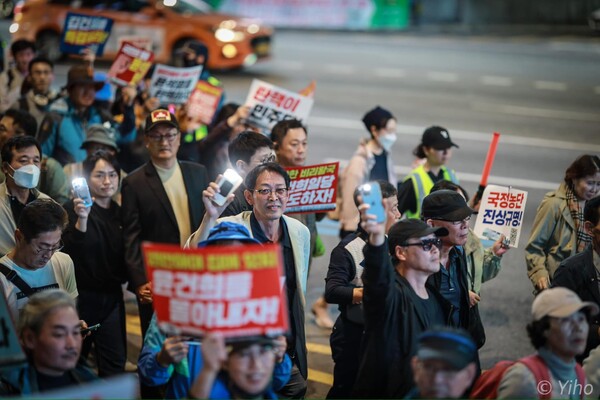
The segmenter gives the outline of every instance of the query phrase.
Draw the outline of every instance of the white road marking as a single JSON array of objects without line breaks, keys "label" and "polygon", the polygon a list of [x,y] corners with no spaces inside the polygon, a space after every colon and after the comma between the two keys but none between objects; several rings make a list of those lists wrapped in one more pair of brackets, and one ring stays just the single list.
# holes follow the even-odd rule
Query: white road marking
[{"label": "white road marking", "polygon": [[374,73],[375,75],[379,77],[390,78],[402,78],[406,76],[406,72],[405,71],[401,69],[385,68],[375,68]]},{"label": "white road marking", "polygon": [[343,64],[328,64],[324,66],[325,71],[332,73],[339,74],[349,75],[352,74],[356,72],[356,68],[354,66]]},{"label": "white road marking", "polygon": [[534,81],[534,87],[539,90],[563,91],[567,90],[567,86],[566,84],[562,82],[548,81]]},{"label": "white road marking", "polygon": [[481,83],[485,85],[495,86],[508,87],[513,85],[513,83],[512,79],[508,77],[496,76],[487,76],[487,75],[481,77]]},{"label": "white road marking", "polygon": [[[537,138],[525,137],[502,134],[500,143],[523,146],[529,146],[537,148],[544,148],[581,151],[586,153],[591,152],[600,153],[600,145],[588,143],[579,143],[568,141],[555,140],[544,138]],[[312,127],[329,128],[335,128],[327,131],[328,136],[338,136],[346,140],[348,136],[345,130],[349,130],[364,131],[364,126],[360,121],[337,118],[310,116],[307,124]],[[490,143],[493,132],[480,132],[451,129],[452,137],[457,139]],[[425,126],[406,125],[398,124],[398,133],[404,135],[421,136]],[[556,110],[547,110],[554,112],[559,112]],[[600,117],[597,117],[599,122],[600,122]]]},{"label": "white road marking", "polygon": [[[535,180],[519,179],[519,178],[490,175],[487,181],[491,184],[495,184],[505,186],[510,186],[522,188],[549,190],[554,190],[559,186],[559,182],[547,182]],[[481,176],[480,174],[457,171],[456,172],[462,182],[479,183]],[[410,166],[395,165],[394,170],[398,176],[405,176],[412,171]],[[323,161],[327,163],[338,161],[340,162],[340,169],[346,166],[349,160],[344,160],[332,158],[327,158]]]},{"label": "white road marking", "polygon": [[476,110],[498,113],[502,113],[522,116],[572,120],[588,122],[600,122],[600,114],[565,110],[549,109],[520,106],[496,104],[484,103],[473,103],[472,108]]},{"label": "white road marking", "polygon": [[458,75],[455,73],[443,72],[435,71],[431,71],[427,73],[427,77],[429,80],[441,82],[446,82],[450,83],[459,81],[458,80]]},{"label": "white road marking", "polygon": [[277,68],[296,71],[302,70],[304,68],[304,64],[301,62],[283,60],[279,60],[277,61],[276,62]]}]

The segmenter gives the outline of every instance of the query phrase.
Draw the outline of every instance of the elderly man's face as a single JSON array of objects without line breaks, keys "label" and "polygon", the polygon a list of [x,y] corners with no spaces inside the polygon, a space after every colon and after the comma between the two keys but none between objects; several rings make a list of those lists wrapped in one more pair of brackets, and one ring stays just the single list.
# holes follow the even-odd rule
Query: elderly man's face
[{"label": "elderly man's face", "polygon": [[145,143],[152,159],[156,161],[161,160],[168,160],[176,158],[178,150],[180,146],[180,140],[181,136],[176,128],[166,123],[162,123],[157,125],[150,131],[145,134]]},{"label": "elderly man's face", "polygon": [[419,390],[421,398],[460,398],[471,385],[475,377],[476,367],[474,363],[470,363],[464,368],[460,370],[453,369],[448,363],[442,360],[421,360],[414,356],[412,361],[412,365],[415,382]]},{"label": "elderly man's face", "polygon": [[26,330],[23,335],[24,344],[26,348],[32,356],[33,363],[38,371],[44,374],[52,376],[61,376],[67,371],[75,368],[79,358],[82,344],[82,338],[80,332],[80,321],[77,313],[72,307],[63,307],[55,310],[47,316],[38,334],[30,330]]}]

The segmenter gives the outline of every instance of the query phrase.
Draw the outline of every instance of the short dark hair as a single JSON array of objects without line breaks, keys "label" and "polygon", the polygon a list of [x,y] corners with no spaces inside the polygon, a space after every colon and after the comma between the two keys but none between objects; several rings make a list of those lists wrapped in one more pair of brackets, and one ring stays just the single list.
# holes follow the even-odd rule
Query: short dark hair
[{"label": "short dark hair", "polygon": [[98,161],[103,160],[111,165],[115,170],[118,175],[120,181],[120,173],[121,169],[117,159],[109,152],[105,150],[97,150],[92,154],[85,159],[82,164],[84,176],[88,181],[90,178],[90,176]]},{"label": "short dark hair", "polygon": [[593,175],[600,172],[600,158],[596,155],[590,155],[586,154],[580,156],[569,166],[565,172],[564,182],[571,188],[573,187],[573,180],[578,179]]},{"label": "short dark hair", "polygon": [[41,158],[42,156],[42,152],[41,147],[39,143],[34,137],[30,136],[13,136],[12,138],[8,139],[1,149],[1,157],[3,162],[11,163],[13,158],[13,150],[19,150],[35,146],[38,150]]},{"label": "short dark hair", "polygon": [[229,143],[228,149],[229,157],[231,164],[235,166],[235,163],[239,160],[249,163],[252,157],[258,149],[264,147],[273,148],[273,142],[263,134],[254,131],[246,130],[241,133]]},{"label": "short dark hair", "polygon": [[439,190],[450,190],[458,192],[461,191],[464,196],[467,203],[469,200],[469,196],[465,189],[461,186],[460,185],[450,181],[444,180],[440,180],[434,184],[430,191],[430,193],[432,193]]},{"label": "short dark hair", "polygon": [[62,231],[66,228],[68,221],[68,217],[64,208],[53,200],[48,198],[39,198],[26,205],[22,211],[16,226],[24,236],[27,243],[41,234],[54,231],[58,229]]},{"label": "short dark hair", "polygon": [[34,43],[28,40],[22,39],[18,40],[17,40],[11,44],[11,53],[13,57],[18,53],[27,49],[31,49],[34,53],[36,50],[36,48]]},{"label": "short dark hair", "polygon": [[584,210],[584,220],[591,222],[593,226],[596,226],[600,220],[600,196],[599,196],[587,201]]},{"label": "short dark hair", "polygon": [[278,122],[272,129],[271,134],[271,139],[274,143],[278,143],[279,146],[290,129],[302,128],[308,136],[307,128],[303,125],[301,121],[296,119],[287,119]]},{"label": "short dark hair", "polygon": [[240,106],[238,103],[230,102],[232,103],[227,103],[223,105],[215,117],[213,123],[214,126],[227,119],[234,114]]},{"label": "short dark hair", "polygon": [[10,109],[5,112],[4,116],[9,117],[13,119],[13,125],[17,125],[24,130],[26,135],[34,137],[36,136],[38,127],[37,122],[35,118],[32,114],[27,111],[19,109]]},{"label": "short dark hair", "polygon": [[528,335],[532,344],[535,349],[539,349],[546,344],[547,338],[545,332],[550,329],[550,316],[545,316],[539,320],[530,322],[526,327]]},{"label": "short dark hair", "polygon": [[247,189],[252,190],[255,188],[257,180],[260,175],[261,174],[266,171],[272,172],[278,174],[283,177],[285,182],[286,188],[290,188],[290,179],[289,175],[285,169],[279,164],[274,162],[271,162],[260,165],[256,167],[250,171],[245,179],[245,185]]},{"label": "short dark hair", "polygon": [[32,67],[34,64],[43,63],[49,65],[52,71],[54,69],[54,65],[52,61],[46,57],[44,56],[38,56],[33,59],[29,62],[28,69],[29,73],[31,73]]},{"label": "short dark hair", "polygon": [[[382,199],[388,198],[394,196],[398,194],[396,187],[388,181],[384,180],[375,180],[379,184],[382,196]],[[357,209],[360,204],[357,197],[361,194],[358,186],[355,190],[353,194],[353,199]]]}]

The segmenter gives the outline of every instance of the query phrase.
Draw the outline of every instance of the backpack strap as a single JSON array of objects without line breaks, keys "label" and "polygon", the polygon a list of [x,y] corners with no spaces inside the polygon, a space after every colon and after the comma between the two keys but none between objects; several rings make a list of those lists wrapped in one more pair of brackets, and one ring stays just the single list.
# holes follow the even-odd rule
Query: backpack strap
[{"label": "backpack strap", "polygon": [[[537,354],[535,354],[522,358],[517,361],[526,366],[531,372],[534,376],[537,384],[541,381],[546,381],[550,382],[551,378],[550,373],[543,359]],[[539,393],[539,399],[550,399],[552,394],[553,393]]]},{"label": "backpack strap", "polygon": [[16,271],[10,268],[3,263],[0,263],[0,272],[5,275],[6,279],[12,283],[24,293],[28,298],[35,293],[35,290],[30,287],[16,272]]},{"label": "backpack strap", "polygon": [[[584,370],[581,364],[577,362],[576,365],[576,372],[578,383],[583,387],[581,388],[585,388],[586,380],[586,375]],[[586,394],[584,389],[582,389],[580,394],[580,398],[583,399]]]}]

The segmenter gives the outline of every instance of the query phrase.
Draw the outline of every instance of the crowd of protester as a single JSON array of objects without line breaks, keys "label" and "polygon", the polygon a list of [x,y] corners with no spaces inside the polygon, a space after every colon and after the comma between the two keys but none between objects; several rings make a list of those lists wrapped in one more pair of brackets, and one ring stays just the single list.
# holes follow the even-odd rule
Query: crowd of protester
[{"label": "crowd of protester", "polygon": [[[286,168],[306,165],[310,130],[299,119],[279,121],[269,133],[248,125],[249,106],[220,102],[212,125],[193,124],[185,105],[174,110],[150,96],[147,79],[139,85],[118,88],[113,102],[97,96],[107,83],[98,79],[90,59],[69,68],[65,88],[54,90],[53,62],[36,54],[34,43],[20,40],[10,46],[15,65],[0,74],[0,140],[2,171],[0,196],[0,286],[28,362],[0,371],[0,394],[25,396],[127,373],[125,290],[134,293],[144,342],[136,369],[143,398],[304,398],[309,372],[305,316],[307,285],[312,258],[326,253],[316,226],[325,213],[285,214],[291,182]],[[479,206],[460,185],[456,173],[447,166],[456,145],[445,127],[428,126],[415,150],[414,170],[398,181],[393,169],[393,145],[396,140],[397,120],[389,110],[377,105],[361,118],[368,133],[341,173],[337,213],[341,240],[332,251],[322,296],[310,306],[318,326],[331,331],[330,342],[334,364],[333,383],[327,398],[463,398],[467,397],[542,398],[540,382],[549,382],[551,397],[576,398],[600,393],[599,363],[600,325],[600,157],[582,154],[567,168],[563,183],[541,201],[526,249],[527,272],[536,292],[527,331],[536,353],[510,364],[497,365],[482,373],[478,352],[487,339],[478,308],[483,283],[497,276],[507,247],[504,235],[486,249],[468,223]],[[153,309],[153,284],[143,267],[142,242],[171,243],[185,248],[276,243],[281,248],[289,332],[281,337],[255,336],[232,341],[215,332],[205,335],[198,346],[186,336],[162,330]],[[232,167],[245,181],[218,205],[220,173]],[[374,216],[359,187],[368,182],[380,187],[383,218]],[[190,45],[182,53],[185,67],[206,63],[208,53],[202,45]],[[91,205],[69,188],[74,177],[86,178],[92,199]],[[200,78],[222,88],[223,83],[204,70]],[[334,324],[328,312],[328,304],[338,304],[340,312]],[[82,334],[81,327],[100,325],[96,331]]]}]

